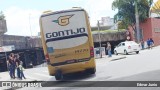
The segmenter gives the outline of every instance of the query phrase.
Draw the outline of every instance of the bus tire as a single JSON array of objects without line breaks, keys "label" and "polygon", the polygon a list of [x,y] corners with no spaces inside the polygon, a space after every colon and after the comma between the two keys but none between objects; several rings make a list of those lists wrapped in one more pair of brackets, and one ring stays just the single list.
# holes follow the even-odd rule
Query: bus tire
[{"label": "bus tire", "polygon": [[139,54],[139,51],[136,51],[136,54]]},{"label": "bus tire", "polygon": [[61,70],[57,70],[55,74],[55,79],[58,80],[62,80],[63,79],[63,75]]},{"label": "bus tire", "polygon": [[95,68],[89,68],[91,69],[87,69],[87,73],[91,74],[95,74],[96,70]]}]

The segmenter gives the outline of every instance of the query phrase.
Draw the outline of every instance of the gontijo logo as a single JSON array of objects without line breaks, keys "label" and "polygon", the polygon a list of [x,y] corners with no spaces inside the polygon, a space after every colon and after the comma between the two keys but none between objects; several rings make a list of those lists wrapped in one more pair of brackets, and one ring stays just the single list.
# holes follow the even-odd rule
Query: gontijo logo
[{"label": "gontijo logo", "polygon": [[74,14],[73,15],[69,15],[61,16],[57,19],[59,20],[53,20],[53,22],[57,23],[62,26],[65,26],[69,24],[69,20]]}]

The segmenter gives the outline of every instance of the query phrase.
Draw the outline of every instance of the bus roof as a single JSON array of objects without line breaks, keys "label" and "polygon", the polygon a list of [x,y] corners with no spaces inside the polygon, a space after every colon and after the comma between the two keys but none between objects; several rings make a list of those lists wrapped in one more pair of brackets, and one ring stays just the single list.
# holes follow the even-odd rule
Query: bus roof
[{"label": "bus roof", "polygon": [[61,13],[71,12],[78,11],[86,11],[84,9],[80,8],[74,8],[72,9],[64,10],[52,12],[47,13],[43,13],[41,16],[41,18],[47,16],[53,15]]}]

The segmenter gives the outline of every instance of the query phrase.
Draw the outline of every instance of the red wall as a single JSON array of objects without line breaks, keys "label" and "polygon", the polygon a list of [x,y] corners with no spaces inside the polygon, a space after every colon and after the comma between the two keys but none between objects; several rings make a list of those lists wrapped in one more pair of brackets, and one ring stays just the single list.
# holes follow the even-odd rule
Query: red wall
[{"label": "red wall", "polygon": [[[155,43],[154,42],[155,46],[160,45],[160,32],[155,32],[154,30],[155,28],[159,28],[160,30],[160,19],[154,18],[148,18],[144,23],[140,23],[140,27],[143,31],[143,38],[145,42],[148,38],[152,38],[153,39]],[[134,40],[133,32],[131,31],[134,30],[130,27],[127,29],[129,29],[131,36],[131,40]]]},{"label": "red wall", "polygon": [[140,29],[142,29],[143,35],[143,40],[145,41],[149,39],[147,38],[152,38],[152,33],[151,22],[151,18],[148,18],[144,23],[140,23]]},{"label": "red wall", "polygon": [[154,32],[155,28],[159,28],[159,31],[160,29],[160,19],[154,18],[151,19],[152,25],[152,37],[155,42],[155,45],[160,45],[160,31],[159,32],[155,32],[155,30]]}]

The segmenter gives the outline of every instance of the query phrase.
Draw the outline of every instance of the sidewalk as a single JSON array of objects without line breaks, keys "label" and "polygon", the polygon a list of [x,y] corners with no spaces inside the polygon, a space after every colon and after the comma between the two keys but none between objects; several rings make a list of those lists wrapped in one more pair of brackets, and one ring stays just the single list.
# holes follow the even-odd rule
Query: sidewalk
[{"label": "sidewalk", "polygon": [[[30,77],[30,79],[28,75],[27,77],[27,72],[32,71],[30,70],[34,68],[31,68],[29,69],[25,69],[24,73],[26,77],[26,79],[23,79],[21,80],[17,78],[13,79],[10,78],[9,73],[8,71],[4,72],[0,72],[0,81],[33,81],[35,80]],[[106,61],[104,62],[108,61],[106,62],[113,61],[117,60],[122,59],[127,57],[124,55],[112,55],[112,57],[108,57],[107,55],[105,56],[104,56],[101,58],[96,59],[96,63],[98,63],[100,61]],[[33,67],[35,68],[46,67],[47,66],[45,62],[44,64],[36,66],[37,67]],[[17,74],[15,71],[15,76]],[[26,75],[25,73],[26,71]]]},{"label": "sidewalk", "polygon": [[112,61],[118,60],[126,58],[126,55],[114,55],[113,53],[112,57],[108,57],[108,55],[106,55],[101,58],[97,58],[96,60],[98,60],[99,62],[99,60]]},{"label": "sidewalk", "polygon": [[[8,71],[4,72],[0,72],[0,81],[33,81],[33,79],[28,78],[20,80],[21,79],[15,78],[16,79],[11,79]],[[15,75],[17,74],[16,72]]]}]

